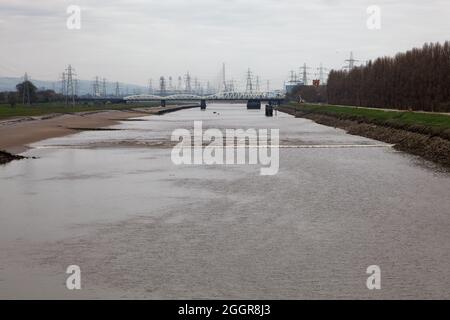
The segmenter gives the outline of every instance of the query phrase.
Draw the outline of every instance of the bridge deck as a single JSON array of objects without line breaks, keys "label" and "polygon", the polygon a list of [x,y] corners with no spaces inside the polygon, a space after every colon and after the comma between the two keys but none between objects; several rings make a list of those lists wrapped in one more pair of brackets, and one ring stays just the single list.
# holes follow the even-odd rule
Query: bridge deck
[{"label": "bridge deck", "polygon": [[133,95],[125,97],[124,98],[125,101],[158,101],[162,100],[171,101],[175,100],[179,101],[196,100],[217,100],[221,101],[246,100],[283,100],[285,97],[285,95],[280,93],[266,92],[250,93],[252,92],[226,92],[222,93],[218,93],[213,95],[202,96],[189,94],[181,94],[165,96],[151,95],[146,94],[138,95]]}]

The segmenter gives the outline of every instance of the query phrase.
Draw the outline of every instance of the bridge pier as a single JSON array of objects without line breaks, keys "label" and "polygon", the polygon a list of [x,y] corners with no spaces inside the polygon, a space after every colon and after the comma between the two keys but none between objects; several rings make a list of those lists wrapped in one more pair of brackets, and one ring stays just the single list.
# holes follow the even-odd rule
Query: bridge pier
[{"label": "bridge pier", "polygon": [[273,110],[274,110],[273,106],[270,101],[268,105],[266,105],[265,110],[265,115],[268,117],[273,117]]},{"label": "bridge pier", "polygon": [[248,99],[247,105],[247,109],[261,109],[261,101],[256,99],[250,99],[249,101]]},{"label": "bridge pier", "polygon": [[206,102],[206,100],[202,99],[200,102],[200,106],[201,110],[205,110],[207,105]]},{"label": "bridge pier", "polygon": [[166,107],[166,100],[161,100],[161,107]]}]

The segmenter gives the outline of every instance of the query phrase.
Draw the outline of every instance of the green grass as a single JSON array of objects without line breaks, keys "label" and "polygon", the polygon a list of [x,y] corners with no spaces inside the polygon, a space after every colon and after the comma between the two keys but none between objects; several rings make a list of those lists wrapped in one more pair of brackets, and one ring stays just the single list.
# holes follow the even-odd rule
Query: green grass
[{"label": "green grass", "polygon": [[30,116],[40,116],[48,114],[61,113],[68,113],[92,111],[103,110],[128,110],[133,108],[157,106],[159,105],[158,103],[136,104],[80,104],[73,106],[65,106],[64,103],[57,102],[53,103],[45,103],[29,105],[23,105],[19,104],[12,108],[9,104],[0,104],[0,119],[4,119],[13,117]]},{"label": "green grass", "polygon": [[436,114],[406,111],[407,112],[377,110],[371,109],[342,106],[328,105],[302,104],[291,102],[287,106],[303,112],[326,114],[352,120],[360,120],[366,122],[386,125],[390,125],[394,127],[410,128],[415,127],[427,127],[439,132],[450,129],[450,115]]}]

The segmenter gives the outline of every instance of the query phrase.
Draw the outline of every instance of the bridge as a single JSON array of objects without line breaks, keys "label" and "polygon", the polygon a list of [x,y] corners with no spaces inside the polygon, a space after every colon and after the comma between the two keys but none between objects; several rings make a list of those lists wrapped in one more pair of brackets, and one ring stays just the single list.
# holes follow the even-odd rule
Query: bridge
[{"label": "bridge", "polygon": [[128,103],[156,101],[161,101],[161,105],[165,107],[166,101],[200,101],[200,105],[202,109],[206,109],[206,101],[247,101],[247,108],[252,109],[257,109],[261,108],[261,101],[266,101],[270,104],[279,104],[285,99],[285,95],[280,92],[220,92],[215,94],[209,95],[179,94],[164,96],[147,94],[133,95],[122,98]]}]

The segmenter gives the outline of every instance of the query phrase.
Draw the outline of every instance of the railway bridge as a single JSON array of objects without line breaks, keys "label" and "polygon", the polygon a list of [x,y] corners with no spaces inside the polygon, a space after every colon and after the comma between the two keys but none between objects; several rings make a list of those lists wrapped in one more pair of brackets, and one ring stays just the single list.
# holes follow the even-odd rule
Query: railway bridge
[{"label": "railway bridge", "polygon": [[134,95],[123,97],[124,101],[128,103],[144,102],[157,101],[161,101],[161,106],[165,106],[167,101],[199,101],[200,103],[201,109],[206,109],[206,105],[207,101],[247,101],[247,109],[260,109],[262,100],[268,102],[270,105],[275,104],[280,104],[285,99],[285,95],[279,92],[220,92],[212,95],[179,94],[165,96],[146,94]]}]

